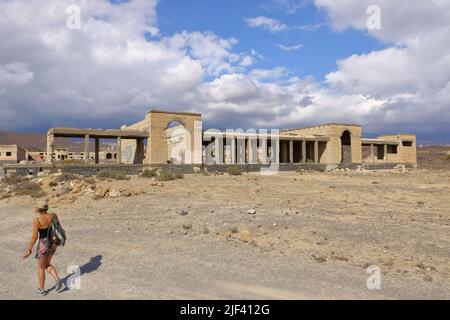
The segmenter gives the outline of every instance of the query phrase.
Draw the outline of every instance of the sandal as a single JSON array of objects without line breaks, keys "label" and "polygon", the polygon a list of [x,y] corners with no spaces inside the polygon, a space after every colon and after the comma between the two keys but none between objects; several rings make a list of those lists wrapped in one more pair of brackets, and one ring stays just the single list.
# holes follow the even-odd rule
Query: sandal
[{"label": "sandal", "polygon": [[38,288],[35,292],[35,294],[42,296],[44,296],[48,293],[44,290],[46,289]]},{"label": "sandal", "polygon": [[58,278],[55,283],[55,290],[58,292],[63,289],[64,285],[64,283],[62,279]]}]

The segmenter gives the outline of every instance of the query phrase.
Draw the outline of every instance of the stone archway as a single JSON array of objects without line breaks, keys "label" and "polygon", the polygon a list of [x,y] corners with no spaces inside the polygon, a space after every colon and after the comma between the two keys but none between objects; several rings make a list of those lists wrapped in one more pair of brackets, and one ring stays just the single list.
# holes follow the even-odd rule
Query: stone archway
[{"label": "stone archway", "polygon": [[341,139],[341,163],[347,164],[352,163],[352,143],[351,134],[349,130],[345,130],[347,131],[344,131],[340,139]]},{"label": "stone archway", "polygon": [[[182,158],[182,163],[189,164],[202,164],[202,125],[201,114],[184,112],[169,112],[153,110],[146,115],[146,121],[150,132],[147,153],[147,162],[153,164],[163,164],[174,158],[178,161]],[[183,142],[176,148],[168,148],[168,131],[173,133],[179,136],[183,136]]]},{"label": "stone archway", "polygon": [[186,164],[186,151],[188,147],[188,140],[190,137],[189,132],[185,128],[184,124],[181,121],[175,120],[169,123],[165,131],[166,133],[167,162],[175,164]]}]

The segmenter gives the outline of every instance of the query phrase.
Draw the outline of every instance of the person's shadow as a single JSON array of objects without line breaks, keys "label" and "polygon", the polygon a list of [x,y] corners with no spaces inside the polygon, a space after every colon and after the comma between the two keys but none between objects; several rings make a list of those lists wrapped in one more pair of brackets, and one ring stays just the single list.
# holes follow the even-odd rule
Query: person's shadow
[{"label": "person's shadow", "polygon": [[[77,276],[81,277],[82,275],[90,273],[97,270],[101,265],[102,263],[102,255],[97,255],[97,256],[90,258],[90,261],[83,265],[79,267],[79,275]],[[76,274],[78,270],[76,269],[70,274],[69,274],[63,278],[61,280],[64,285],[64,289],[58,292],[61,293],[71,290],[70,289],[68,281],[73,280],[73,278]],[[47,291],[52,291],[56,289],[54,285],[50,290]]]}]

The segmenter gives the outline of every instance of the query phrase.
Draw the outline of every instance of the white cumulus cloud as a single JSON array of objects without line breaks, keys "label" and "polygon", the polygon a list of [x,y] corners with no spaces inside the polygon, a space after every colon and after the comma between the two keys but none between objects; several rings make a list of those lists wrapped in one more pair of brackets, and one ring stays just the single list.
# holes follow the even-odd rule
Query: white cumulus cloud
[{"label": "white cumulus cloud", "polygon": [[289,31],[289,27],[281,22],[281,21],[275,19],[262,16],[258,16],[258,17],[251,18],[247,18],[246,21],[248,25],[249,26],[254,28],[256,27],[260,27],[265,29],[271,32],[272,33],[276,33],[285,31]]}]

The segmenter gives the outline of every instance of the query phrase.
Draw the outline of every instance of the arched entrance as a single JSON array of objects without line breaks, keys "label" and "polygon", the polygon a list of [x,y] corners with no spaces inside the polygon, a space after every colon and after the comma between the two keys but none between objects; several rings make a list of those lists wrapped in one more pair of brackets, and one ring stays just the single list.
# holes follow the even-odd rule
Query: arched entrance
[{"label": "arched entrance", "polygon": [[176,120],[169,122],[169,123],[165,131],[166,135],[167,157],[167,162],[177,164],[186,164],[186,153],[188,136],[188,132],[185,128],[184,124],[181,121]]},{"label": "arched entrance", "polygon": [[345,164],[347,164],[352,163],[352,159],[351,142],[351,135],[350,131],[346,130],[347,131],[344,131],[341,137],[341,153],[342,157],[341,162]]},{"label": "arched entrance", "polygon": [[107,153],[106,155],[106,159],[109,160],[113,159],[112,158],[112,154],[111,153]]}]

